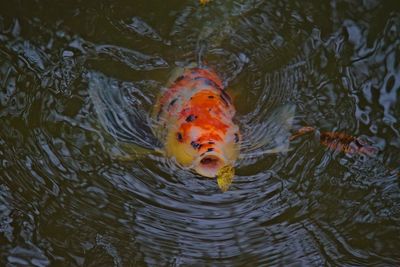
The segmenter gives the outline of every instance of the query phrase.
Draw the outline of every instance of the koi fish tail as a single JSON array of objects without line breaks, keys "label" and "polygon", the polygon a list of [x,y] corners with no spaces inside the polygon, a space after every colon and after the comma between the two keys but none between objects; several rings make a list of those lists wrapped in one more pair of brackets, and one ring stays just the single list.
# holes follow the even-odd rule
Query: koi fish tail
[{"label": "koi fish tail", "polygon": [[[347,134],[342,132],[320,132],[320,143],[325,146],[333,150],[336,150],[352,154],[358,153],[365,154],[369,156],[375,156],[379,149],[368,144],[364,141],[356,137]],[[295,133],[290,137],[290,141],[294,140],[299,137],[312,132],[316,131],[316,129],[312,127],[307,126],[301,128]]]}]

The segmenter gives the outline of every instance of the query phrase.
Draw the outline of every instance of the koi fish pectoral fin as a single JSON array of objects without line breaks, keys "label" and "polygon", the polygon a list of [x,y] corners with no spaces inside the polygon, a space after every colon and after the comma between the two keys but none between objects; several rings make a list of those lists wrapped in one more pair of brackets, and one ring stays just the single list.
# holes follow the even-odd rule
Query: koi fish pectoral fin
[{"label": "koi fish pectoral fin", "polygon": [[112,152],[112,156],[117,159],[123,161],[132,161],[143,158],[150,155],[159,156],[164,155],[164,151],[160,149],[151,149],[139,146],[135,144],[131,143],[120,143],[116,152],[116,150],[110,151]]},{"label": "koi fish pectoral fin", "polygon": [[280,153],[290,151],[289,147],[290,143],[291,129],[293,124],[295,111],[295,106],[291,104],[286,104],[279,107],[269,114],[267,120],[256,125],[244,132],[245,139],[249,139],[243,142],[241,150],[242,150],[241,157],[244,158],[252,158],[261,157],[267,154]]},{"label": "koi fish pectoral fin", "polygon": [[133,87],[133,85],[115,80],[97,72],[90,72],[88,75],[89,82],[88,91],[101,126],[112,136],[118,141],[128,143],[132,143],[140,147],[150,149],[160,146],[159,142],[152,132],[149,119],[147,113],[141,106],[145,100],[145,97],[128,95],[127,88]]},{"label": "koi fish pectoral fin", "polygon": [[271,154],[286,153],[294,149],[289,147],[289,142],[286,143],[271,149],[256,151],[248,153],[241,153],[239,157],[239,160],[249,159],[254,158],[263,157],[263,156]]}]

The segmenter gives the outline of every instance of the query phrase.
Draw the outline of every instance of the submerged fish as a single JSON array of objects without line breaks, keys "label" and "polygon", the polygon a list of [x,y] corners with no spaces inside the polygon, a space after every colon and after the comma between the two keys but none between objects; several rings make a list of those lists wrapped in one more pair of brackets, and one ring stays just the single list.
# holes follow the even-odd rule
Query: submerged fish
[{"label": "submerged fish", "polygon": [[[192,67],[183,69],[181,75],[174,80],[158,101],[154,110],[155,132],[159,139],[164,140],[164,149],[166,156],[173,158],[181,165],[192,169],[199,174],[206,177],[223,177],[228,180],[233,178],[233,166],[238,157],[240,136],[239,128],[233,121],[235,110],[230,97],[224,89],[221,80],[212,69]],[[221,189],[228,187],[220,185]]]},{"label": "submerged fish", "polygon": [[[368,144],[360,139],[342,132],[320,132],[319,135],[320,143],[325,146],[331,149],[341,151],[345,153],[354,154],[358,153],[365,154],[369,156],[373,156],[378,152],[378,148],[372,146]],[[314,127],[306,126],[301,128],[295,133],[291,136],[290,140],[293,140],[301,136],[311,132],[315,132],[316,130]]]}]

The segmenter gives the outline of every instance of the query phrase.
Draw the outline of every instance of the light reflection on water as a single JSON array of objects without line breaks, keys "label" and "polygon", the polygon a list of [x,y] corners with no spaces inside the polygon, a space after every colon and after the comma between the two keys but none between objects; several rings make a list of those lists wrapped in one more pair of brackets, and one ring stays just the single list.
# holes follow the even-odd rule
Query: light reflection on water
[{"label": "light reflection on water", "polygon": [[[88,2],[35,3],[22,3],[0,7],[0,114],[2,125],[0,132],[0,261],[11,266],[118,266],[211,265],[232,266],[255,265],[398,265],[400,204],[399,179],[399,73],[400,21],[399,6],[377,1],[350,2],[240,1],[213,1],[203,8],[195,1],[173,1],[165,8],[153,3]],[[199,52],[206,63],[216,69],[233,95],[238,114],[237,119],[243,130],[253,129],[270,118],[274,109],[289,101],[296,106],[295,127],[310,125],[322,131],[343,131],[367,140],[380,150],[377,156],[352,155],[330,150],[320,145],[317,136],[309,135],[292,142],[290,151],[242,161],[237,167],[235,179],[229,191],[221,194],[214,180],[204,179],[178,167],[150,149],[161,145],[148,132],[149,115],[160,88],[164,86],[173,68],[197,60]],[[98,118],[89,90],[90,84],[102,85],[118,104],[111,106],[114,120]],[[136,140],[135,145],[120,142]]]}]

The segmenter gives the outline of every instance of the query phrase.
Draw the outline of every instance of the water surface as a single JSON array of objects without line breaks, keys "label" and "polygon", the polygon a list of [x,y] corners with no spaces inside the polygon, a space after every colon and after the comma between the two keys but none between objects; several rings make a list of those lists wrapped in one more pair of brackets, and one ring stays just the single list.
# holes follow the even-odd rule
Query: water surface
[{"label": "water surface", "polygon": [[[203,266],[398,266],[400,262],[400,181],[399,174],[400,122],[400,5],[395,1],[216,1],[202,7],[195,1],[17,1],[0,3],[0,260],[4,266],[186,266],[192,264]],[[214,180],[204,179],[151,151],[163,143],[151,136],[148,120],[155,100],[175,67],[184,66],[199,59],[217,71],[232,94],[237,111],[237,120],[243,132],[250,133],[269,119],[277,108],[289,102],[296,106],[295,128],[308,125],[323,131],[341,131],[361,138],[379,150],[377,155],[348,154],[330,150],[319,144],[317,135],[308,135],[291,142],[290,151],[253,158],[246,157],[238,163],[233,184],[228,192],[222,193]],[[98,116],[89,89],[94,84],[102,88],[111,106],[112,116],[105,119]]]}]

